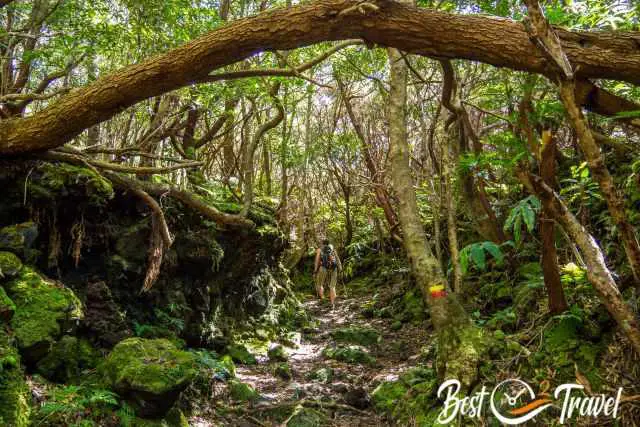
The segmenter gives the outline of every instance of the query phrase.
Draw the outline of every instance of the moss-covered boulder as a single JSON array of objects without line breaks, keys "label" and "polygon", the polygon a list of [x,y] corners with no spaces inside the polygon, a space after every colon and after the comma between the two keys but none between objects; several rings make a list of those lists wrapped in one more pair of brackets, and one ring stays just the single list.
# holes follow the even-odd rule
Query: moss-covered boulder
[{"label": "moss-covered boulder", "polygon": [[252,402],[256,401],[260,398],[260,394],[251,386],[236,379],[233,379],[229,382],[228,387],[229,393],[232,400],[240,402]]},{"label": "moss-covered boulder", "polygon": [[317,427],[321,426],[325,424],[327,420],[325,415],[321,412],[314,409],[305,407],[301,405],[298,405],[291,416],[286,422],[286,427]]},{"label": "moss-covered boulder", "polygon": [[16,309],[16,307],[12,300],[8,296],[4,288],[0,286],[0,321],[6,322],[10,321],[14,314]]},{"label": "moss-covered boulder", "polygon": [[17,276],[20,272],[22,268],[22,263],[20,259],[14,254],[10,252],[4,251],[0,251],[0,280],[7,280]]},{"label": "moss-covered boulder", "polygon": [[247,349],[245,345],[239,344],[232,344],[227,347],[227,352],[229,356],[233,359],[233,361],[241,364],[252,365],[257,363],[256,357]]},{"label": "moss-covered boulder", "polygon": [[21,427],[29,425],[30,411],[30,391],[25,381],[23,371],[20,364],[20,357],[16,349],[12,344],[8,336],[0,329],[0,425],[11,427]]},{"label": "moss-covered boulder", "polygon": [[75,325],[83,317],[82,304],[73,291],[58,284],[44,278],[34,270],[28,267],[24,267],[19,276],[6,283],[5,288],[9,296],[15,304],[16,308],[10,323],[17,341],[18,348],[28,363],[35,363],[47,354],[55,341],[66,331]]},{"label": "moss-covered boulder", "polygon": [[284,362],[288,360],[288,355],[286,351],[283,346],[278,344],[269,348],[268,353],[267,353],[270,361],[275,362]]},{"label": "moss-covered boulder", "polygon": [[362,346],[369,346],[378,343],[381,339],[380,335],[374,328],[359,327],[355,326],[351,327],[339,328],[332,332],[332,337],[338,342],[361,345]]},{"label": "moss-covered boulder", "polygon": [[196,375],[196,357],[190,353],[177,349],[171,342],[165,339],[158,339],[150,340],[139,338],[129,338],[116,345],[100,368],[105,381],[118,393],[128,401],[136,410],[136,414],[145,417],[160,417],[165,415],[185,388],[189,385]]},{"label": "moss-covered boulder", "polygon": [[32,254],[32,246],[38,235],[38,228],[36,224],[32,222],[27,222],[1,228],[0,229],[0,250],[12,252],[23,259],[30,259]]},{"label": "moss-covered boulder", "polygon": [[359,346],[352,345],[350,346],[346,346],[328,347],[324,349],[322,353],[325,357],[348,363],[357,364],[375,364],[375,358],[368,353],[367,350]]},{"label": "moss-covered boulder", "polygon": [[58,382],[66,382],[81,375],[83,371],[95,368],[97,364],[99,356],[98,352],[85,340],[79,339],[75,337],[66,335],[52,346],[51,351],[42,359],[37,364],[37,368],[38,372],[48,379]]},{"label": "moss-covered boulder", "polygon": [[375,388],[371,395],[372,401],[375,408],[379,411],[385,413],[390,413],[397,404],[400,399],[404,396],[408,389],[408,387],[401,381],[384,381]]},{"label": "moss-covered boulder", "polygon": [[275,367],[274,371],[274,375],[283,380],[287,381],[291,380],[293,376],[291,368],[287,363],[280,363]]}]

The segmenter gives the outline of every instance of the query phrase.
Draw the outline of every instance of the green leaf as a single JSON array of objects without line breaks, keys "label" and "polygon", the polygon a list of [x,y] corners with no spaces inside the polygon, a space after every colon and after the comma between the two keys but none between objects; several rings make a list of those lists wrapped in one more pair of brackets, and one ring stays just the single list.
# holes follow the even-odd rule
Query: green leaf
[{"label": "green leaf", "polygon": [[470,254],[473,261],[480,270],[484,270],[486,267],[486,259],[485,252],[482,246],[483,245],[475,244],[471,248],[471,252]]}]

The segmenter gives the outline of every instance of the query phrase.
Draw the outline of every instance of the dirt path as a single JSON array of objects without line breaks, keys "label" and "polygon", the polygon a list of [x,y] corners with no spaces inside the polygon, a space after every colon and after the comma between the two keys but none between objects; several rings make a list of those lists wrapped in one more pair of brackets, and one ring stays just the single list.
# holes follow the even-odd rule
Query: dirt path
[{"label": "dirt path", "polygon": [[[367,298],[351,298],[338,301],[333,311],[328,303],[309,298],[304,304],[308,312],[316,321],[316,327],[301,330],[295,347],[286,347],[291,375],[290,379],[279,378],[274,372],[278,363],[269,361],[266,356],[258,357],[258,364],[237,366],[237,378],[255,388],[261,395],[261,399],[235,414],[227,414],[221,425],[253,426],[257,425],[272,426],[282,425],[282,418],[290,414],[298,403],[305,402],[305,407],[311,407],[324,413],[326,423],[321,425],[344,426],[383,426],[391,424],[376,415],[371,403],[370,394],[381,381],[396,379],[399,374],[416,363],[420,353],[419,343],[427,342],[427,332],[423,326],[406,324],[398,331],[391,330],[392,319],[366,319],[360,313],[360,307]],[[346,327],[362,327],[375,329],[381,336],[380,342],[367,347],[368,353],[376,359],[374,364],[347,363],[327,358],[321,353],[324,348],[337,345],[332,336],[332,332]]]}]

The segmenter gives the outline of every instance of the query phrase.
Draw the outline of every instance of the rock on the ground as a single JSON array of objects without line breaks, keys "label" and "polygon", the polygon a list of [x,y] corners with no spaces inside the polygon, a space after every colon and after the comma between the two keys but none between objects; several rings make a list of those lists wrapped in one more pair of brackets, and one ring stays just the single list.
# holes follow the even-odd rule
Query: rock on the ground
[{"label": "rock on the ground", "polygon": [[99,355],[95,349],[85,340],[66,335],[52,346],[51,351],[42,359],[37,364],[37,368],[38,372],[48,379],[58,382],[66,382],[81,375],[83,371],[96,367]]},{"label": "rock on the ground", "polygon": [[294,411],[291,417],[286,421],[286,427],[318,427],[322,425],[326,420],[326,416],[321,412],[311,408],[307,408],[299,404]]},{"label": "rock on the ground", "polygon": [[1,228],[0,229],[0,250],[12,252],[16,255],[24,259],[30,259],[32,250],[31,248],[38,235],[38,228],[36,224],[32,222],[27,222]]},{"label": "rock on the ground", "polygon": [[326,347],[322,352],[325,357],[348,363],[359,364],[375,364],[375,358],[368,353],[365,349],[359,346],[352,345],[348,346]]},{"label": "rock on the ground", "polygon": [[288,356],[283,346],[278,344],[269,349],[267,355],[268,353],[269,360],[273,362],[284,362],[288,360]]},{"label": "rock on the ground", "polygon": [[333,331],[331,335],[337,342],[361,345],[362,346],[369,346],[378,343],[381,339],[380,334],[375,329],[364,327],[352,326],[350,327],[340,328]]},{"label": "rock on the ground", "polygon": [[232,379],[228,384],[229,392],[231,397],[234,401],[245,402],[252,402],[257,400],[260,398],[260,394],[251,386],[236,379]]},{"label": "rock on the ground", "polygon": [[16,349],[12,344],[8,336],[0,328],[0,425],[15,427],[25,427],[29,424],[30,410],[30,392],[24,378],[24,374],[20,364],[20,357]]},{"label": "rock on the ground", "polygon": [[191,353],[179,350],[169,341],[165,339],[157,339],[151,340],[139,338],[128,338],[116,345],[103,364],[100,369],[106,382],[119,394],[132,404],[137,414],[143,417],[159,417],[165,415],[185,388],[189,385],[196,375],[195,358]]},{"label": "rock on the ground", "polygon": [[10,279],[16,277],[20,272],[23,266],[22,261],[14,254],[10,252],[4,251],[0,251],[0,281]]},{"label": "rock on the ground", "polygon": [[307,375],[307,379],[314,380],[318,381],[322,383],[330,383],[334,376],[334,370],[329,367],[323,367],[325,368],[320,368],[312,372]]},{"label": "rock on the ground", "polygon": [[343,398],[345,403],[356,408],[361,409],[365,409],[371,406],[371,399],[369,395],[363,387],[353,387],[348,389],[346,393],[343,394]]},{"label": "rock on the ground", "polygon": [[124,315],[113,298],[110,289],[106,283],[102,281],[88,283],[86,290],[85,315],[84,328],[88,331],[88,335],[92,337],[98,344],[108,347],[112,347],[122,340],[131,336],[132,332],[126,323]]},{"label": "rock on the ground", "polygon": [[232,344],[227,347],[227,352],[235,362],[248,365],[256,364],[257,362],[256,358],[244,345],[240,344]]},{"label": "rock on the ground", "polygon": [[8,295],[15,304],[16,308],[10,323],[17,341],[18,347],[21,353],[29,363],[35,363],[47,354],[55,341],[66,331],[74,327],[83,317],[82,304],[71,289],[66,288],[57,283],[45,279],[34,270],[28,267],[24,267],[19,275],[4,285]]},{"label": "rock on the ground", "polygon": [[274,375],[285,381],[291,380],[293,376],[292,371],[290,367],[287,363],[280,363],[275,367],[274,371]]}]

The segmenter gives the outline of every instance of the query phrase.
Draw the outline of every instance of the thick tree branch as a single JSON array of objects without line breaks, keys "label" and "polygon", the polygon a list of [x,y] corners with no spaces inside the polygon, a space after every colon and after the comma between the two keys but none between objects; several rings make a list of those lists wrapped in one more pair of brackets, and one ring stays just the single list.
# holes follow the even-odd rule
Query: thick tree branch
[{"label": "thick tree branch", "polygon": [[[0,121],[0,154],[15,154],[47,149],[62,145],[87,128],[107,119],[137,102],[199,81],[209,75],[211,71],[241,60],[262,51],[288,50],[324,41],[361,38],[371,43],[398,47],[407,52],[420,55],[474,60],[501,67],[553,76],[555,69],[544,54],[537,51],[522,23],[476,15],[455,15],[406,5],[390,0],[373,0],[367,4],[377,6],[361,8],[357,13],[343,13],[354,8],[353,0],[317,0],[311,3],[266,12],[254,17],[238,20],[182,46],[137,64],[128,66],[89,85],[72,91],[48,107],[28,118]],[[598,78],[616,79],[636,83],[640,83],[640,50],[638,46],[638,33],[598,32],[571,32],[557,29],[557,34],[568,59],[574,65],[576,77],[581,79]]]}]

